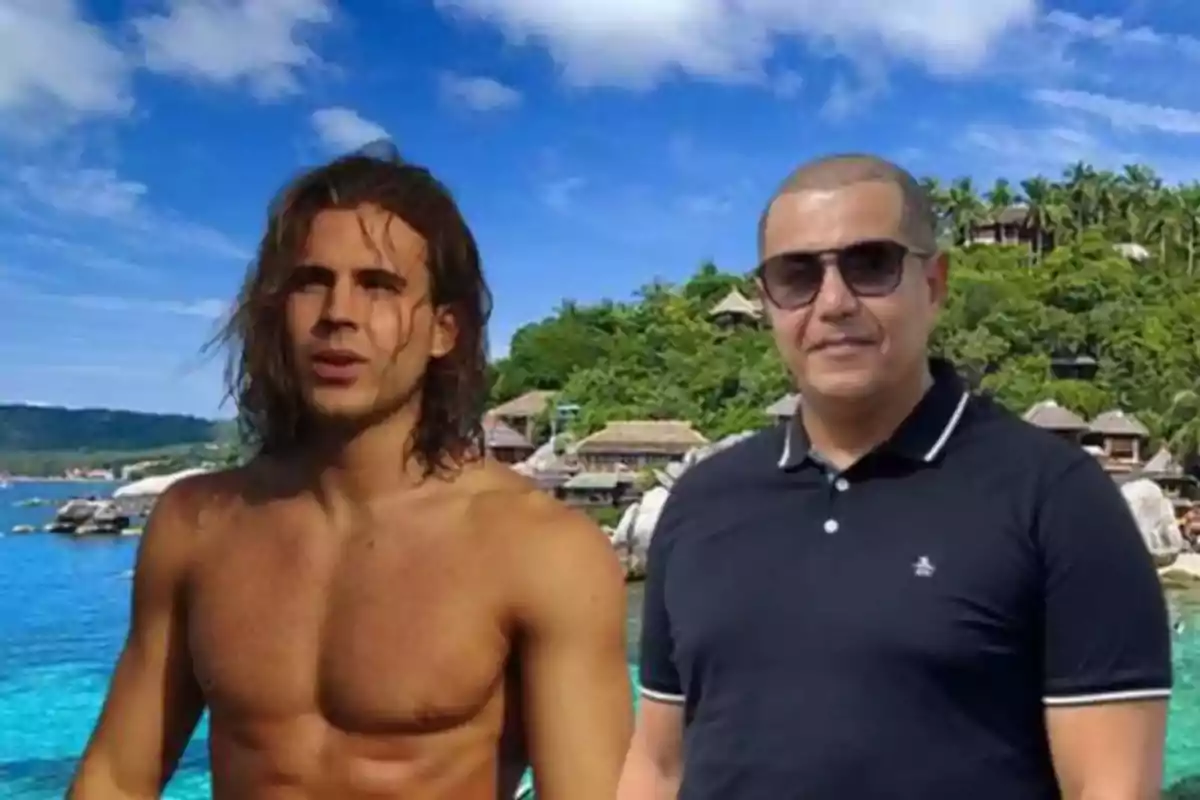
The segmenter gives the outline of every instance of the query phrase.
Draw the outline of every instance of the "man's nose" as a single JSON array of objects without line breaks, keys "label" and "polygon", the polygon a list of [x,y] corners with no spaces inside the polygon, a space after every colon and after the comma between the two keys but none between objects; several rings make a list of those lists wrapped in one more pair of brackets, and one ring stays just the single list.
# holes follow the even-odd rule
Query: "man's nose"
[{"label": "man's nose", "polygon": [[834,258],[828,257],[822,261],[825,268],[822,284],[814,301],[814,311],[819,317],[830,318],[843,318],[854,313],[858,305],[858,298],[846,283]]},{"label": "man's nose", "polygon": [[326,295],[326,301],[322,309],[321,322],[326,325],[333,326],[355,325],[358,318],[360,294],[356,290],[351,281],[343,280],[337,280]]}]

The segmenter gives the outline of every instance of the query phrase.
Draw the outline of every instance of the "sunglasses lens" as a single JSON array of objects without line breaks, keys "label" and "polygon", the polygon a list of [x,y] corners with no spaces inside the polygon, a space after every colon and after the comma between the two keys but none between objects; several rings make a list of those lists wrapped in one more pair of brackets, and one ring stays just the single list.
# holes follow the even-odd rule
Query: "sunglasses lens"
[{"label": "sunglasses lens", "polygon": [[875,297],[885,296],[895,290],[902,275],[905,253],[905,249],[896,243],[880,241],[862,243],[850,246],[841,252],[839,259],[840,272],[848,287],[858,296]]},{"label": "sunglasses lens", "polygon": [[764,262],[760,274],[764,289],[768,297],[776,306],[786,309],[798,308],[812,302],[820,290],[824,277],[825,268],[816,254],[790,253],[774,257]]}]

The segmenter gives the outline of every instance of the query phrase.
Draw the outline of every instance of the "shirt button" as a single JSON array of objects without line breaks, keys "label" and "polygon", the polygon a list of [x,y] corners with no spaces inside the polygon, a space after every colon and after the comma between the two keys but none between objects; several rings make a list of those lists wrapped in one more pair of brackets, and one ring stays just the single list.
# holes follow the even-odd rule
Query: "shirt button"
[{"label": "shirt button", "polygon": [[824,523],[824,531],[829,534],[832,534],[837,532],[839,528],[839,522],[835,519],[827,519]]},{"label": "shirt button", "polygon": [[850,484],[845,478],[839,478],[835,481],[834,485],[837,491],[841,492],[845,492],[849,488]]}]

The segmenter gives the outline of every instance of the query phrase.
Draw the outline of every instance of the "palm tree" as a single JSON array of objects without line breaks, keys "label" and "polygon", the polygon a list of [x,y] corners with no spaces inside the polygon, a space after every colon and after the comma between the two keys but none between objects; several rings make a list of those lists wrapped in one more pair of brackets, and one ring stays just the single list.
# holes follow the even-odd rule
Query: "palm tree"
[{"label": "palm tree", "polygon": [[964,177],[954,181],[949,190],[947,197],[948,218],[955,235],[956,244],[965,244],[970,241],[972,229],[984,219],[983,207],[970,178]]},{"label": "palm tree", "polygon": [[1187,252],[1187,272],[1189,276],[1195,274],[1196,256],[1197,245],[1200,240],[1200,183],[1193,182],[1181,188],[1179,192],[1179,209]]},{"label": "palm tree", "polygon": [[1043,176],[1037,176],[1022,182],[1021,186],[1028,206],[1027,223],[1033,231],[1035,261],[1041,261],[1045,233],[1053,233],[1051,225],[1061,208],[1054,206],[1054,185]]},{"label": "palm tree", "polygon": [[984,196],[987,206],[988,215],[995,228],[996,239],[999,243],[1004,243],[1004,214],[1017,202],[1018,198],[1009,181],[1003,178],[998,178],[992,188]]}]

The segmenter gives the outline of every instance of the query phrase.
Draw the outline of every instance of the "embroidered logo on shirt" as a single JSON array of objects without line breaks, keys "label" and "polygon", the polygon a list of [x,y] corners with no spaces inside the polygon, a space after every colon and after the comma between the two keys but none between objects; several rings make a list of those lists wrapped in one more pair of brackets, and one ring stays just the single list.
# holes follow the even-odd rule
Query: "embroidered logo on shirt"
[{"label": "embroidered logo on shirt", "polygon": [[913,565],[914,574],[919,577],[927,578],[933,576],[936,570],[935,566],[927,556],[921,556]]}]

